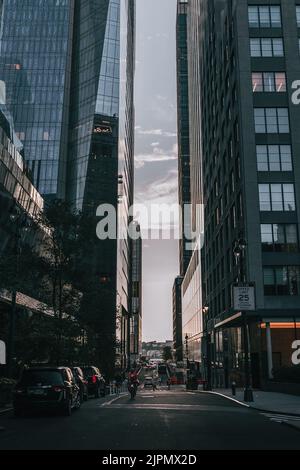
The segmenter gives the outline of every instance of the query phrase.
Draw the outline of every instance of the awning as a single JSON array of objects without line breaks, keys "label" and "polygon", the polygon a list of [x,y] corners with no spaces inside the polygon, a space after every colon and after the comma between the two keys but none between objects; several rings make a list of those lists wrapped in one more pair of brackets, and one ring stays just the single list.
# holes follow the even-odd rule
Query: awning
[{"label": "awning", "polygon": [[281,309],[276,310],[272,309],[269,310],[263,309],[255,311],[230,313],[227,317],[219,318],[217,322],[214,326],[215,329],[224,328],[232,328],[242,326],[243,322],[245,318],[250,322],[256,321],[262,323],[296,323],[300,322],[300,311],[298,310],[290,309],[285,312]]}]

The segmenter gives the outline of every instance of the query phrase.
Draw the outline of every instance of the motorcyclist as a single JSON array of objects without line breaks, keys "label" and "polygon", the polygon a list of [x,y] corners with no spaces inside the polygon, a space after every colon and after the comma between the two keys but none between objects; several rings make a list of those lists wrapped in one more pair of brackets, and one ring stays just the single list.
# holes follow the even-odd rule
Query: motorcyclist
[{"label": "motorcyclist", "polygon": [[128,377],[128,389],[130,394],[131,392],[131,386],[133,385],[135,388],[135,393],[140,383],[139,382],[138,378],[138,374],[136,370],[133,369],[129,372]]}]

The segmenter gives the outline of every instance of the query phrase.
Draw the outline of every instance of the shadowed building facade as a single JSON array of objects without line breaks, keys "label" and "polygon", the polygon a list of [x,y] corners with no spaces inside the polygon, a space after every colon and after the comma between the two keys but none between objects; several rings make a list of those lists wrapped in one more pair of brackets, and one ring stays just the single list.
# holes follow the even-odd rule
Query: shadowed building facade
[{"label": "shadowed building facade", "polygon": [[[190,0],[198,11],[198,33],[188,44],[191,52],[198,48],[200,82],[194,89],[194,96],[200,95],[200,124],[201,146],[198,153],[201,157],[202,191],[205,208],[205,241],[202,254],[204,331],[205,368],[210,370],[214,387],[228,385],[232,380],[245,385],[246,367],[246,353],[249,360],[253,386],[269,387],[275,371],[282,366],[292,366],[292,343],[299,335],[300,280],[299,221],[300,196],[299,191],[300,169],[297,157],[299,150],[299,136],[298,127],[300,108],[297,101],[292,98],[300,74],[299,45],[300,8],[296,1],[284,0],[271,2],[260,0]],[[255,285],[256,303],[242,308],[234,301],[233,288],[238,283],[242,285]]]},{"label": "shadowed building facade", "polygon": [[187,46],[188,32],[188,0],[177,0],[177,7],[176,40],[177,64],[177,121],[178,143],[178,189],[179,203],[181,208],[180,231],[179,254],[180,276],[175,279],[173,287],[173,337],[174,347],[178,360],[182,360],[183,343],[182,340],[182,317],[181,294],[181,284],[190,262],[192,251],[188,245],[189,241],[188,236],[191,231],[191,212],[185,209],[191,205],[190,172],[189,105],[188,62],[188,50]]},{"label": "shadowed building facade", "polygon": [[[111,204],[118,213],[118,231],[125,233],[130,219],[128,210],[133,200],[133,166],[134,122],[133,92],[135,52],[135,0],[39,0],[3,0],[0,40],[0,80],[5,82],[7,108],[13,118],[17,135],[23,144],[25,159],[34,176],[34,183],[47,201],[57,197],[66,200],[91,219],[91,229],[95,235],[97,222],[96,211],[99,204]],[[98,240],[94,234],[94,240],[86,256],[88,277],[83,280],[83,288],[87,293],[88,303],[83,302],[83,315],[87,314],[98,332],[102,360],[104,353],[114,362],[117,318],[117,311],[121,311],[123,332],[117,333],[121,342],[118,353],[120,362],[126,363],[128,321],[130,313],[131,246],[126,234],[122,240]],[[89,301],[94,298],[93,306]]]}]

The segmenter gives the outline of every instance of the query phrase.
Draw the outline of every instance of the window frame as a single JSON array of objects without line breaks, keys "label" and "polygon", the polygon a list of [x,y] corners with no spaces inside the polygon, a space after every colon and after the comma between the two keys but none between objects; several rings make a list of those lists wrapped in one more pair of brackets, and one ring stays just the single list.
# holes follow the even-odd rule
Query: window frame
[{"label": "window frame", "polygon": [[[292,183],[259,183],[258,187],[259,195],[259,202],[260,212],[295,212],[296,208],[295,185]],[[293,194],[292,195],[294,196],[290,199],[286,196]],[[287,191],[292,188],[294,191]],[[291,209],[289,209],[289,204],[291,205]]]},{"label": "window frame", "polygon": [[[285,72],[252,72],[252,89],[253,93],[287,93],[287,78]],[[279,89],[279,85],[278,81],[282,75],[280,86],[282,86],[282,89]],[[271,80],[271,84],[270,82],[268,86],[267,80]]]},{"label": "window frame", "polygon": [[[285,57],[285,52],[284,41],[283,37],[257,37],[255,38],[250,38],[250,54],[251,58],[264,58]],[[279,54],[276,48],[276,42],[278,42],[277,47],[280,41],[280,52]],[[253,53],[256,51],[258,53]],[[269,51],[269,53],[266,52]]]},{"label": "window frame", "polygon": [[[300,294],[300,265],[289,265],[287,266],[263,266],[264,293],[264,296],[279,296],[298,297]],[[296,289],[293,294],[294,274],[296,274]],[[273,283],[266,283],[268,277],[272,280],[273,278]],[[280,280],[287,281],[284,283],[280,282]]]},{"label": "window frame", "polygon": [[[299,252],[299,236],[297,224],[275,223],[269,223],[267,224],[263,223],[260,225],[261,231],[261,238],[262,252],[283,253],[295,253]],[[288,240],[290,239],[288,231],[292,227],[294,231],[295,239],[293,242]],[[276,236],[276,229],[278,234],[280,229],[282,230],[283,238],[282,243],[279,243],[279,239]],[[267,238],[268,234],[270,236],[270,240],[268,242]],[[266,229],[265,231],[262,229]]]},{"label": "window frame", "polygon": [[285,107],[254,107],[254,114],[255,134],[290,134],[290,127],[289,108]]},{"label": "window frame", "polygon": [[[268,28],[273,28],[277,29],[282,28],[282,13],[280,5],[248,5],[248,22],[249,28],[253,28],[260,29],[265,28],[270,29]],[[274,18],[278,17],[279,12],[279,16],[280,22]],[[262,19],[265,15],[265,21]],[[250,18],[254,18],[253,22]]]}]

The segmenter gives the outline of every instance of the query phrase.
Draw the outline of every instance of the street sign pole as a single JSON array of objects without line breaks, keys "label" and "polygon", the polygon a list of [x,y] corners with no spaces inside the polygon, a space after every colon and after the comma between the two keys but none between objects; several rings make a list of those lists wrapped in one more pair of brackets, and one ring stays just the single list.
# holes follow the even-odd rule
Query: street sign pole
[{"label": "street sign pole", "polygon": [[247,319],[247,311],[254,311],[256,307],[255,304],[255,289],[254,285],[240,283],[234,287],[234,310],[242,312],[243,318],[243,327],[244,347],[245,361],[244,359],[245,369],[245,378],[244,401],[247,402],[254,402],[253,393],[251,385],[251,378],[250,363],[249,358],[250,348],[249,327]]}]

